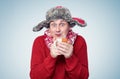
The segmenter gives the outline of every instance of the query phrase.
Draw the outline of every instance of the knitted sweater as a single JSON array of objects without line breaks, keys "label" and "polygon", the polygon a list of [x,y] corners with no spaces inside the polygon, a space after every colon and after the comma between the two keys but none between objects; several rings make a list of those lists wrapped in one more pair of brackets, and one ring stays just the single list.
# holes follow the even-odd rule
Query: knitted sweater
[{"label": "knitted sweater", "polygon": [[30,77],[32,79],[88,79],[89,74],[88,67],[87,49],[86,43],[83,37],[82,37],[78,35],[74,43],[73,48],[73,53],[71,57],[66,59],[62,55],[57,57],[58,58],[52,58],[50,54],[50,51],[46,44],[44,38],[45,40],[45,37],[47,36],[43,35],[38,37],[34,40],[34,42],[32,50],[31,62]]}]

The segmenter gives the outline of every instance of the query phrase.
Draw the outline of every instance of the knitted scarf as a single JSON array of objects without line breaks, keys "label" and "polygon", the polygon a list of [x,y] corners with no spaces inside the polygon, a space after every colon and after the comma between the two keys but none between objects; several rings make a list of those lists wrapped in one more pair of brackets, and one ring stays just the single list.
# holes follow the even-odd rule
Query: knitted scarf
[{"label": "knitted scarf", "polygon": [[[45,37],[46,35],[45,42],[48,47],[49,49],[52,43],[53,45],[53,38],[50,33],[49,30],[46,30],[44,33]],[[70,29],[67,35],[67,38],[72,44],[73,45],[76,39],[77,35],[77,33],[76,33],[71,30]]]}]

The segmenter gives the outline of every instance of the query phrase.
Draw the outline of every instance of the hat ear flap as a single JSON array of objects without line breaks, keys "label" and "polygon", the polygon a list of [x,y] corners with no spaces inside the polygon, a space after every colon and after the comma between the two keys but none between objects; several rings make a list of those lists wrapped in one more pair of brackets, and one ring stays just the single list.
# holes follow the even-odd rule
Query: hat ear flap
[{"label": "hat ear flap", "polygon": [[87,25],[85,21],[84,20],[79,18],[73,17],[72,19],[74,20],[76,24],[82,27],[85,27]]},{"label": "hat ear flap", "polygon": [[76,23],[75,20],[71,19],[73,20],[68,21],[68,22],[72,28],[73,27],[77,24]]},{"label": "hat ear flap", "polygon": [[40,22],[37,26],[33,27],[33,31],[36,32],[41,30],[42,28],[43,30],[43,26],[44,27],[48,28],[49,26],[49,25],[45,19],[44,21]]}]

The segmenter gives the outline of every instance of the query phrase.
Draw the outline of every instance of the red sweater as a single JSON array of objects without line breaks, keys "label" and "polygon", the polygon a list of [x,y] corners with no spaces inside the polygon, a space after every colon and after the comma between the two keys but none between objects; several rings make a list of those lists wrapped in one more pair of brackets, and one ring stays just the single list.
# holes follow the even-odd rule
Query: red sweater
[{"label": "red sweater", "polygon": [[64,56],[59,56],[56,58],[52,58],[50,54],[50,51],[46,44],[44,40],[46,36],[44,35],[42,36],[40,36],[35,39],[32,50],[31,64],[30,77],[32,79],[88,79],[89,74],[88,70],[88,66],[87,51],[86,43],[83,37],[79,36],[77,36],[77,37],[74,44],[73,54],[70,58],[66,59],[65,60]]}]

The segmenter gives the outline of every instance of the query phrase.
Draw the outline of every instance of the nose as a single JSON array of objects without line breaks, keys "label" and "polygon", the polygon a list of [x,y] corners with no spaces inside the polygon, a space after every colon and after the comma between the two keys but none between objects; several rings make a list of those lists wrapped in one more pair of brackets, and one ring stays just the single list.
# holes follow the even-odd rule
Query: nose
[{"label": "nose", "polygon": [[61,27],[57,26],[56,31],[59,32],[60,32],[60,28]]}]

